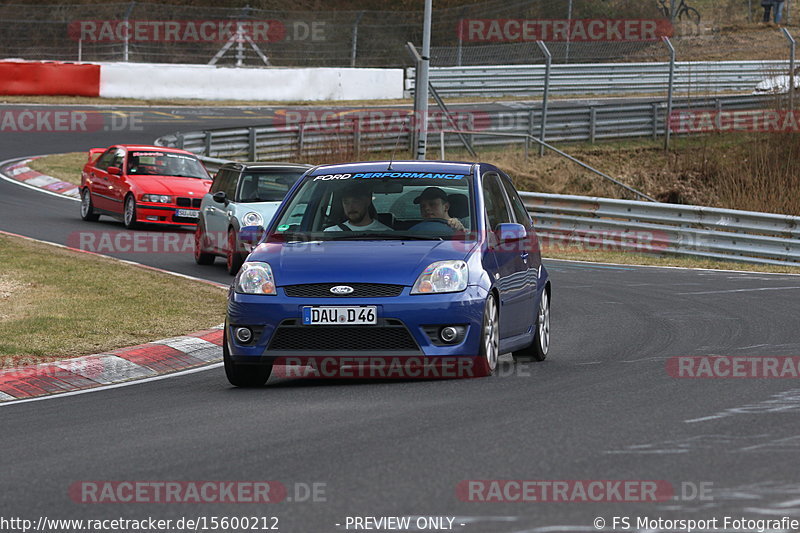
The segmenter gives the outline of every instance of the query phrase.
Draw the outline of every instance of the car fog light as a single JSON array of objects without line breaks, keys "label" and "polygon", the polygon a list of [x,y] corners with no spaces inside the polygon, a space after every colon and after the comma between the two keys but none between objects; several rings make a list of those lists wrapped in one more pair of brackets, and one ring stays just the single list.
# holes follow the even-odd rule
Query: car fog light
[{"label": "car fog light", "polygon": [[249,328],[245,327],[240,327],[235,329],[235,336],[238,341],[243,344],[247,344],[251,341],[253,336],[252,332]]},{"label": "car fog light", "polygon": [[449,326],[450,327],[445,327],[441,329],[440,333],[440,337],[444,342],[449,343],[453,342],[457,338],[458,332],[455,327]]}]

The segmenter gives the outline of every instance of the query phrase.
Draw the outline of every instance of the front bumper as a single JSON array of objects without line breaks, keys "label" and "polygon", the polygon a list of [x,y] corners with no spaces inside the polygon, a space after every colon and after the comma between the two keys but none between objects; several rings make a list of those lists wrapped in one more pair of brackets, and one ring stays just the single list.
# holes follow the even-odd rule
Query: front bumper
[{"label": "front bumper", "polygon": [[[483,287],[470,286],[461,293],[409,295],[410,287],[405,287],[401,295],[393,297],[355,298],[316,298],[288,297],[280,286],[276,296],[247,295],[230,292],[226,321],[227,352],[231,360],[238,363],[274,363],[289,358],[293,361],[324,358],[419,358],[423,360],[445,357],[476,356],[479,351],[484,306],[488,293]],[[368,306],[377,307],[378,324],[361,326],[302,326],[302,309],[306,306]],[[464,334],[453,344],[436,343],[435,335],[440,326],[463,326]],[[234,332],[237,327],[249,327],[253,332],[253,339],[245,345],[237,341]]]},{"label": "front bumper", "polygon": [[195,209],[186,207],[179,207],[176,205],[162,205],[137,203],[136,205],[137,215],[137,221],[143,223],[153,224],[191,226],[196,226],[200,217],[192,217],[178,216],[178,211],[191,211],[199,214],[199,209]]}]

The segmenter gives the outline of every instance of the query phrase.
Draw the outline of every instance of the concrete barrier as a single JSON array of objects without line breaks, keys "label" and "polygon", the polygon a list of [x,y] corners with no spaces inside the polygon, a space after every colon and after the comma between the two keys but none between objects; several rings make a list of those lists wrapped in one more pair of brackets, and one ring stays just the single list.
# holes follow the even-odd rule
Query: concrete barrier
[{"label": "concrete barrier", "polygon": [[100,80],[100,97],[111,97],[155,99],[164,98],[223,100],[247,100],[298,101],[384,99],[398,99],[403,97],[403,69],[319,68],[223,68],[203,65],[179,65],[120,63],[102,64]]},{"label": "concrete barrier", "polygon": [[103,63],[99,64],[26,61],[0,61],[0,94],[13,95],[71,95],[145,99],[259,100],[280,101],[367,100],[403,99],[404,69],[352,68],[230,68],[200,65],[122,63]]},{"label": "concrete barrier", "polygon": [[100,65],[87,64],[14,60],[0,61],[0,95],[51,95],[98,96],[100,87]]}]

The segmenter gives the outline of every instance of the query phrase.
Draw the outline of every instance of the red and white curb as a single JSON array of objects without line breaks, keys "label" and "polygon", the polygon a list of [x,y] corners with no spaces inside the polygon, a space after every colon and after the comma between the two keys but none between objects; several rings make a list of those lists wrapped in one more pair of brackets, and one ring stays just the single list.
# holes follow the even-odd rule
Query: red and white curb
[{"label": "red and white curb", "polygon": [[221,361],[222,329],[221,325],[214,328],[182,336],[154,341],[146,344],[115,350],[110,352],[69,359],[38,365],[34,365],[0,371],[0,402],[4,402],[70,392],[80,391],[108,385],[183,371],[204,366]]},{"label": "red and white curb", "polygon": [[28,164],[37,157],[29,158],[7,166],[2,169],[5,175],[28,185],[73,198],[80,198],[79,187],[74,184],[62,181],[54,177],[40,173],[28,167]]}]

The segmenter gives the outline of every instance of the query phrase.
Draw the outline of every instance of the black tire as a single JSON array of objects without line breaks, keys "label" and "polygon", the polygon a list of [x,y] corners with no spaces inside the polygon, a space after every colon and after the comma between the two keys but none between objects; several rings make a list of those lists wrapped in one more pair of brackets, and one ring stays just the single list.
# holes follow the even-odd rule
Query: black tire
[{"label": "black tire", "polygon": [[499,315],[497,303],[493,295],[491,295],[487,298],[484,310],[480,344],[478,357],[476,358],[475,371],[476,377],[486,377],[494,374],[498,364],[499,354]]},{"label": "black tire", "polygon": [[138,225],[136,221],[136,206],[134,196],[130,194],[126,196],[123,208],[123,222],[126,228],[131,229],[135,229]]},{"label": "black tire", "polygon": [[536,332],[533,341],[528,347],[512,352],[513,357],[516,362],[533,361],[544,361],[549,351],[550,337],[550,306],[547,288],[545,288],[542,293],[540,304],[537,309],[537,315],[534,327]]},{"label": "black tire", "polygon": [[204,238],[204,229],[199,222],[195,230],[194,247],[194,259],[198,265],[210,265],[214,263],[215,259],[215,255],[205,252],[202,245]]},{"label": "black tire", "polygon": [[99,215],[95,213],[93,208],[93,204],[91,200],[91,194],[88,188],[84,188],[81,192],[81,201],[80,212],[82,220],[87,221],[96,221],[99,219]]},{"label": "black tire", "polygon": [[238,239],[235,231],[233,228],[229,228],[228,233],[226,261],[227,272],[232,275],[236,275],[240,269],[244,261],[242,254],[239,251]]},{"label": "black tire", "polygon": [[271,375],[272,365],[250,365],[238,364],[232,361],[229,352],[227,342],[227,324],[223,336],[223,355],[224,367],[227,379],[233,385],[237,387],[259,387],[263,386]]}]

